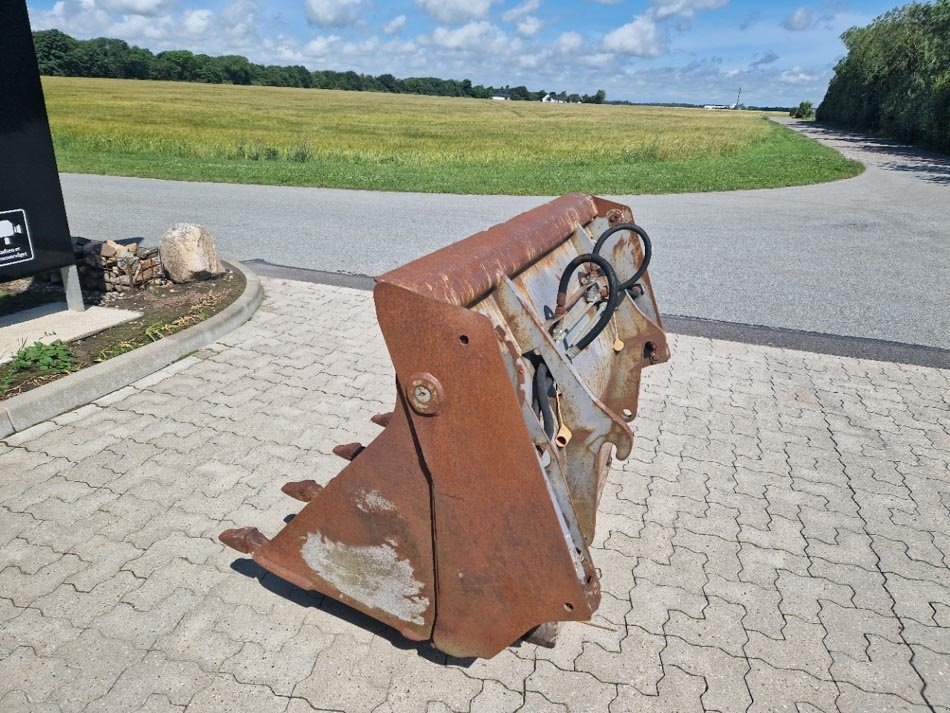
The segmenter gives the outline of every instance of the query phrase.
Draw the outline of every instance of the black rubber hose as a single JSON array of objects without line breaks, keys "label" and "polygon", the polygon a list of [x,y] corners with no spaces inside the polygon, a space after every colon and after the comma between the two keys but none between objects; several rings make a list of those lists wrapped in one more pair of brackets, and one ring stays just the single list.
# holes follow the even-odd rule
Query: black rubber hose
[{"label": "black rubber hose", "polygon": [[533,383],[533,398],[536,408],[540,410],[545,434],[551,439],[554,437],[557,427],[557,422],[549,401],[549,390],[553,382],[548,373],[548,368],[544,362],[540,362],[536,368]]},{"label": "black rubber hose", "polygon": [[616,233],[624,230],[628,230],[637,234],[642,240],[644,257],[638,269],[632,277],[620,284],[620,288],[625,291],[630,289],[641,279],[648,269],[652,256],[652,245],[651,240],[646,231],[639,226],[633,223],[626,223],[613,226],[605,231],[598,239],[593,249],[593,254],[598,255],[604,244],[609,237]]},{"label": "black rubber hose", "polygon": [[571,277],[580,265],[591,263],[597,265],[607,279],[608,287],[607,304],[601,313],[600,318],[587,334],[575,343],[574,348],[579,352],[586,348],[606,327],[612,317],[620,302],[621,289],[615,272],[611,264],[602,256],[595,254],[582,254],[573,259],[567,266],[560,280],[557,298],[557,307],[556,314],[563,314],[566,303],[566,297]]}]

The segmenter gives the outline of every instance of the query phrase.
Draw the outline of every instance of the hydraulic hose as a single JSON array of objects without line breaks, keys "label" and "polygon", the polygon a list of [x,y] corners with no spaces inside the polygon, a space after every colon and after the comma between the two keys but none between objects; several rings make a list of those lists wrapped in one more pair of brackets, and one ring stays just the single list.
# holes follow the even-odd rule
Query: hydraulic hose
[{"label": "hydraulic hose", "polygon": [[605,231],[598,239],[593,249],[593,254],[598,256],[604,244],[609,237],[620,231],[627,230],[634,232],[641,238],[643,246],[643,260],[634,275],[619,285],[622,291],[630,290],[641,279],[648,269],[652,256],[652,244],[649,236],[646,231],[639,226],[633,223],[626,223],[613,226]]},{"label": "hydraulic hose", "polygon": [[549,375],[548,368],[544,362],[540,362],[536,368],[533,381],[533,399],[536,409],[540,410],[544,431],[549,439],[553,439],[557,429],[557,421],[549,400],[549,392],[553,382]]},{"label": "hydraulic hose", "polygon": [[560,279],[555,314],[564,315],[567,293],[571,278],[579,266],[590,263],[600,268],[607,280],[608,286],[607,304],[602,311],[598,320],[588,333],[574,344],[571,349],[575,354],[585,349],[606,327],[612,317],[620,302],[621,288],[616,274],[611,264],[603,257],[595,253],[579,255],[568,264]]}]

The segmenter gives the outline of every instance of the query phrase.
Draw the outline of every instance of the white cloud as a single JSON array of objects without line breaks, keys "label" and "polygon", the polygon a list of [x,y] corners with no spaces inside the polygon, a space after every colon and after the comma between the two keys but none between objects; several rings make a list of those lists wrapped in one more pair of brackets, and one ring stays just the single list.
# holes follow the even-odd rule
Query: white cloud
[{"label": "white cloud", "polygon": [[816,82],[819,77],[799,67],[795,67],[781,72],[776,79],[781,82],[794,85],[807,85]]},{"label": "white cloud", "polygon": [[653,20],[645,15],[641,15],[631,22],[616,29],[606,35],[603,41],[603,45],[606,50],[624,55],[649,58],[661,56],[667,52],[667,40],[665,31]]},{"label": "white cloud", "polygon": [[595,53],[591,54],[583,54],[578,57],[578,62],[583,65],[595,69],[602,69],[607,67],[614,63],[616,59],[615,55],[608,53]]},{"label": "white cloud", "polygon": [[685,30],[690,28],[693,17],[698,11],[718,9],[727,5],[730,0],[651,0],[650,5],[644,13],[636,17],[629,23],[615,29],[604,37],[603,46],[605,50],[625,55],[648,58],[661,56],[668,52],[668,42],[667,27],[668,21],[676,20],[676,29]]},{"label": "white cloud", "polygon": [[662,20],[673,17],[691,19],[697,11],[718,9],[727,5],[730,0],[652,0],[648,13],[656,20]]},{"label": "white cloud", "polygon": [[321,36],[312,38],[308,43],[301,48],[301,52],[308,57],[321,57],[327,54],[337,45],[343,40],[339,35],[330,35],[328,36]]},{"label": "white cloud", "polygon": [[473,20],[478,20],[486,18],[491,8],[498,0],[416,0],[417,4],[431,17],[440,23],[449,24],[458,24]]},{"label": "white cloud", "polygon": [[541,0],[524,0],[526,1],[506,11],[502,15],[502,19],[506,22],[514,22],[531,14],[539,9],[541,5]]},{"label": "white cloud", "polygon": [[791,31],[803,31],[808,29],[812,26],[814,19],[812,10],[808,8],[799,8],[783,20],[782,26]]},{"label": "white cloud", "polygon": [[523,37],[529,38],[535,36],[542,28],[544,24],[541,20],[534,16],[527,16],[517,23],[516,28],[517,33]]},{"label": "white cloud", "polygon": [[556,39],[552,46],[555,52],[562,54],[573,54],[582,48],[584,43],[583,38],[578,32],[570,31],[562,34]]},{"label": "white cloud", "polygon": [[797,32],[809,30],[818,27],[831,28],[837,15],[845,11],[847,6],[835,0],[830,0],[817,7],[799,7],[782,21],[782,26],[789,31]]},{"label": "white cloud", "polygon": [[487,54],[498,52],[513,46],[500,29],[487,21],[480,21],[469,23],[457,28],[437,27],[432,35],[432,42],[441,48],[455,50],[476,51],[480,53]]},{"label": "white cloud", "polygon": [[405,27],[406,23],[406,15],[398,15],[384,25],[383,30],[385,34],[389,35],[397,33]]},{"label": "white cloud", "polygon": [[130,14],[122,16],[121,20],[111,25],[108,32],[113,36],[126,37],[160,41],[166,39],[173,24],[172,20],[169,16],[149,17],[141,15]]},{"label": "white cloud", "polygon": [[358,20],[361,12],[369,5],[368,0],[305,0],[305,9],[308,22],[321,27],[340,27],[352,24]]},{"label": "white cloud", "polygon": [[95,5],[106,11],[130,15],[157,16],[167,12],[175,5],[175,0],[98,0],[82,4],[90,6]]},{"label": "white cloud", "polygon": [[212,20],[214,15],[212,11],[207,9],[198,9],[185,12],[182,22],[183,28],[188,34],[195,35],[204,35],[212,24]]},{"label": "white cloud", "polygon": [[542,54],[522,54],[517,57],[518,66],[524,69],[534,70],[542,66],[545,58]]}]

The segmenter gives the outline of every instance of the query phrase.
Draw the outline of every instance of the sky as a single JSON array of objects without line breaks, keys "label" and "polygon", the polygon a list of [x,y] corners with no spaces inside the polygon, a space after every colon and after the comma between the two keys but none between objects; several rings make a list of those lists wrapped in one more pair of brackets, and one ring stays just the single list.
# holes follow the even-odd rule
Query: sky
[{"label": "sky", "polygon": [[115,37],[152,50],[184,49],[211,54],[239,54],[262,64],[301,64],[311,69],[354,70],[361,73],[467,79],[479,84],[583,93],[604,89],[610,99],[644,102],[733,103],[741,87],[744,104],[791,106],[805,99],[817,103],[823,98],[835,64],[846,52],[839,36],[849,27],[865,24],[896,5],[895,0],[775,0],[768,2],[733,0],[29,0],[33,29],[57,28],[78,38]]}]

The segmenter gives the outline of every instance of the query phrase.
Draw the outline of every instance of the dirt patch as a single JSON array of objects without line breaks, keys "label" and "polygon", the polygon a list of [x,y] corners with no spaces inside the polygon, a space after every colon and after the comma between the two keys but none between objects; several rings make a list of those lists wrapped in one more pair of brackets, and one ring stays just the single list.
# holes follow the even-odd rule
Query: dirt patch
[{"label": "dirt patch", "polygon": [[[227,264],[225,274],[215,279],[187,284],[152,285],[142,289],[123,293],[85,294],[86,304],[143,312],[143,317],[68,344],[69,350],[76,359],[76,367],[67,372],[51,373],[38,367],[11,373],[11,365],[0,365],[0,400],[12,397],[56,380],[69,373],[94,365],[154,342],[201,322],[216,314],[232,303],[243,293],[246,281],[241,273]],[[21,280],[0,284],[0,310],[7,310],[9,305],[23,305],[10,308],[6,313],[64,299],[62,287],[37,280]]]}]

